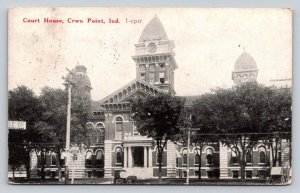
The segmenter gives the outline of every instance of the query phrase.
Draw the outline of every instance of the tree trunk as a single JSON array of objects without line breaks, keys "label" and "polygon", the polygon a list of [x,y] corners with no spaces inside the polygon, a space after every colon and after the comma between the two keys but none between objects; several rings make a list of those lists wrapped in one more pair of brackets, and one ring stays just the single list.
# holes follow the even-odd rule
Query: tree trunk
[{"label": "tree trunk", "polygon": [[58,171],[58,179],[61,183],[62,180],[61,171],[60,156],[59,153],[56,159]]},{"label": "tree trunk", "polygon": [[26,172],[27,180],[30,180],[31,176],[30,171],[30,163],[26,163],[25,165],[26,169]]},{"label": "tree trunk", "polygon": [[45,165],[46,157],[45,153],[41,153],[41,180],[44,181],[45,179]]},{"label": "tree trunk", "polygon": [[202,147],[200,150],[200,156],[199,161],[198,170],[199,176],[198,174],[198,179],[201,179],[201,173],[202,159]]},{"label": "tree trunk", "polygon": [[242,153],[240,162],[241,174],[241,179],[244,180],[245,180],[245,168],[246,164],[245,159],[245,150],[242,150],[241,154]]},{"label": "tree trunk", "polygon": [[67,160],[68,162],[67,157],[65,157],[65,184],[68,184],[69,180],[69,170],[67,162]]},{"label": "tree trunk", "polygon": [[161,183],[162,179],[161,180],[162,174],[162,151],[159,150],[158,153],[159,169],[159,183]]},{"label": "tree trunk", "polygon": [[14,183],[15,179],[15,169],[12,169],[13,177],[12,175],[12,180]]}]

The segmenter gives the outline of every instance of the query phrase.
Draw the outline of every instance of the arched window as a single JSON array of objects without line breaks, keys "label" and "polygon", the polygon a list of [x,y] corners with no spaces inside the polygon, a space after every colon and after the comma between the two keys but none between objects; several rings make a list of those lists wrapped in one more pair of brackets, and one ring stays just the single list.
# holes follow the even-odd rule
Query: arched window
[{"label": "arched window", "polygon": [[97,135],[97,143],[104,142],[105,138],[105,134],[104,125],[103,123],[97,123],[96,127]]},{"label": "arched window", "polygon": [[194,150],[194,163],[195,165],[199,165],[200,161],[201,161],[200,156],[200,149],[198,148]]},{"label": "arched window", "polygon": [[116,164],[121,165],[122,163],[122,149],[119,147],[118,146],[115,150],[116,156]]},{"label": "arched window", "polygon": [[212,165],[213,163],[213,149],[211,148],[207,148],[206,151],[206,157],[207,165]]},{"label": "arched window", "polygon": [[266,163],[266,151],[265,147],[262,147],[262,146],[258,148],[259,154],[259,163]]},{"label": "arched window", "polygon": [[231,163],[235,165],[238,164],[239,160],[237,153],[239,151],[238,148],[234,147],[236,148],[233,148],[231,151]]},{"label": "arched window", "polygon": [[86,152],[86,154],[85,161],[87,162],[85,162],[87,166],[93,165],[92,164],[92,153],[93,152],[90,151]]},{"label": "arched window", "polygon": [[187,152],[188,154],[187,149],[184,149],[182,152],[182,157],[183,161],[182,159],[182,164],[185,165],[187,164]]},{"label": "arched window", "polygon": [[115,122],[115,128],[116,134],[115,138],[118,139],[122,139],[123,137],[123,118],[121,117],[116,117]]},{"label": "arched window", "polygon": [[94,128],[92,123],[87,123],[86,125],[87,129],[93,129]]},{"label": "arched window", "polygon": [[246,163],[252,163],[252,151],[248,150],[246,153]]},{"label": "arched window", "polygon": [[98,152],[97,150],[96,157],[96,166],[103,166],[104,164],[104,155],[102,151],[100,149]]},{"label": "arched window", "polygon": [[50,156],[51,160],[51,164],[52,166],[56,166],[57,164],[57,158],[55,153],[53,152],[51,152]]}]

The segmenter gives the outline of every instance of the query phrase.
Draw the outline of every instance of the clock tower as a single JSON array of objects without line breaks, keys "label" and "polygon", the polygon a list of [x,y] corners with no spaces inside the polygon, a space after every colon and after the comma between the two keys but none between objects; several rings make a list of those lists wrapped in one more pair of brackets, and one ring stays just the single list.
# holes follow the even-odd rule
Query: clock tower
[{"label": "clock tower", "polygon": [[158,17],[156,15],[146,26],[143,31],[141,35],[137,44],[135,44],[135,55],[132,57],[136,64],[136,78],[140,80],[144,81],[161,89],[175,96],[174,83],[174,70],[178,67],[175,60],[174,45],[174,41],[168,39],[167,35]]}]

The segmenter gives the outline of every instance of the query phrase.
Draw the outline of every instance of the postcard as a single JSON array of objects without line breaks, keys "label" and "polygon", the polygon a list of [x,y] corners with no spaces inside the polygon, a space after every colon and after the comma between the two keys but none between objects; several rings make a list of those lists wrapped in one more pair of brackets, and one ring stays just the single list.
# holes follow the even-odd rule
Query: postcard
[{"label": "postcard", "polygon": [[46,7],[27,8],[18,7],[9,9],[8,28],[8,130],[8,184],[84,184],[149,185],[153,184],[172,185],[287,185],[292,181],[291,139],[292,111],[292,9],[266,8],[86,8]]}]

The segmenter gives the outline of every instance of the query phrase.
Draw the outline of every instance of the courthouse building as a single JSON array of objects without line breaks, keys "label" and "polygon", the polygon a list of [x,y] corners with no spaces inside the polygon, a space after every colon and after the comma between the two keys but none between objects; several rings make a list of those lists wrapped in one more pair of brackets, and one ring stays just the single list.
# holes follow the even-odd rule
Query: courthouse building
[{"label": "courthouse building", "polygon": [[[93,144],[88,148],[82,151],[78,155],[78,159],[74,161],[74,166],[72,159],[69,159],[69,168],[75,167],[75,178],[111,178],[116,170],[126,169],[128,175],[135,175],[139,178],[154,178],[158,177],[157,151],[153,139],[140,135],[132,121],[130,115],[130,99],[137,97],[143,97],[160,93],[165,92],[175,95],[174,83],[175,70],[181,65],[176,63],[175,54],[175,44],[173,40],[169,40],[166,32],[159,18],[156,15],[144,28],[135,47],[135,53],[132,57],[136,70],[136,77],[132,80],[101,100],[92,102],[93,114],[87,124],[88,129],[93,133]],[[187,176],[186,169],[189,160],[189,175],[196,178],[199,175],[203,178],[240,178],[240,168],[236,154],[227,147],[217,141],[207,145],[203,148],[201,158],[197,147],[192,145],[188,150],[185,145],[168,142],[163,153],[162,176],[170,178],[180,178]],[[270,165],[272,157],[270,151],[266,145],[260,143],[247,153],[246,158],[247,163],[246,170],[246,178],[266,178],[270,172]],[[232,79],[235,85],[249,81],[256,81],[258,70],[255,60],[245,50],[237,59],[232,72]],[[55,154],[49,152],[48,160],[46,168],[50,177],[57,177],[57,168],[55,165]],[[280,154],[280,164],[289,165],[289,149],[287,144],[283,144],[279,152]],[[32,161],[31,165],[32,173],[32,177],[38,177],[40,168],[38,164],[38,156],[32,155]],[[74,74],[80,74],[85,82],[89,83],[89,79],[86,74],[86,69],[78,66],[74,70]],[[190,105],[192,101],[198,98],[195,96],[186,97],[186,105]],[[202,165],[200,174],[199,174],[198,169],[199,162]],[[189,154],[190,159],[186,160]]]}]

